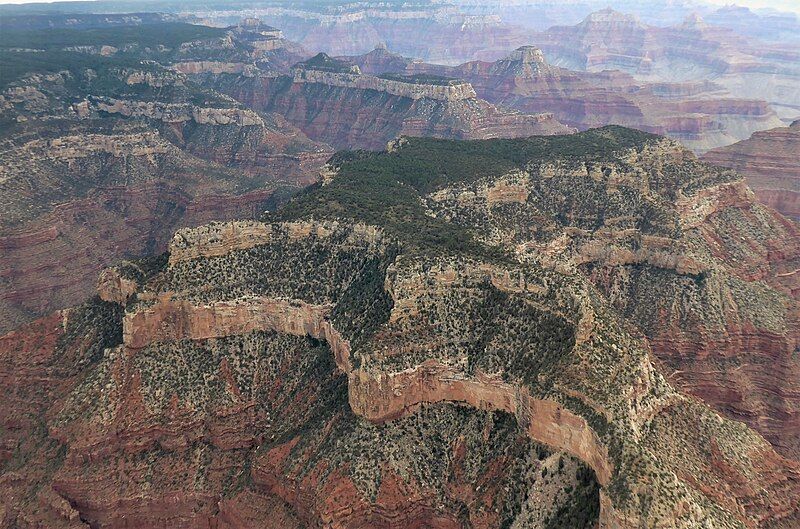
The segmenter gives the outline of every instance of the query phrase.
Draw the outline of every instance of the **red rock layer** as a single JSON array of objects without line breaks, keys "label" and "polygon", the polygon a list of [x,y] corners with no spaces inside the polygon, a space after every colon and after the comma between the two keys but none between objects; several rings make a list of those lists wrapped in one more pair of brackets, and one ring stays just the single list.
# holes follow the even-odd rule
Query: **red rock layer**
[{"label": "red rock layer", "polygon": [[478,139],[500,137],[523,137],[533,135],[566,133],[571,130],[556,120],[549,114],[525,115],[503,111],[481,99],[467,99],[456,101],[444,101],[428,99],[413,99],[380,91],[327,85],[322,83],[299,83],[286,76],[255,78],[217,84],[216,88],[256,111],[279,113],[313,140],[325,142],[337,148],[383,149],[388,141],[400,135],[425,136],[459,139]]},{"label": "red rock layer", "polygon": [[[584,72],[555,67],[547,63],[538,49],[527,46],[519,49],[506,58],[491,63],[476,61],[452,67],[408,61],[401,70],[452,76],[468,80],[474,87],[479,96],[493,103],[530,113],[550,112],[560,121],[581,130],[611,124],[618,124],[679,139],[689,147],[700,152],[741,139],[749,132],[772,126],[780,122],[765,101],[735,98],[714,83],[702,82],[648,84],[636,81],[632,76],[618,71]],[[385,59],[382,64],[389,68],[399,68],[398,62]],[[352,59],[360,64],[367,56]]]},{"label": "red rock layer", "polygon": [[[800,362],[797,357],[800,334],[800,229],[796,223],[754,202],[749,191],[723,208],[702,200],[706,205],[703,216],[689,215],[689,208],[683,213],[696,237],[718,262],[724,263],[732,275],[749,284],[754,296],[762,296],[772,312],[762,315],[735,291],[745,285],[727,282],[713,283],[721,294],[717,301],[695,297],[695,307],[690,309],[678,290],[649,291],[657,281],[685,281],[687,273],[661,275],[654,271],[635,280],[636,273],[609,266],[596,269],[590,273],[590,279],[644,324],[654,354],[665,367],[665,372],[678,387],[701,398],[726,416],[744,422],[765,436],[782,455],[800,460],[800,394],[794,382],[800,375]],[[616,299],[616,292],[630,283],[635,284],[636,296],[652,300],[653,310]],[[758,286],[759,282],[767,283],[781,295]],[[708,277],[697,281],[715,281]],[[695,278],[704,276],[695,272]]]},{"label": "red rock layer", "polygon": [[[414,368],[395,373],[383,373],[351,367],[350,347],[327,319],[327,309],[298,302],[287,306],[285,301],[264,299],[232,303],[220,302],[207,305],[195,305],[164,300],[137,313],[126,315],[124,333],[126,348],[139,349],[150,344],[182,338],[205,339],[259,330],[269,330],[298,335],[307,334],[329,342],[338,367],[347,374],[350,407],[358,415],[373,421],[380,422],[410,414],[422,403],[455,402],[486,410],[501,410],[514,414],[531,438],[577,456],[595,470],[599,483],[604,486],[610,484],[615,466],[596,434],[584,419],[575,415],[556,402],[531,397],[527,390],[478,373],[468,378],[458,369],[441,365],[435,361],[427,361]],[[357,497],[354,490],[324,489],[324,502],[303,497],[303,487],[319,490],[310,484],[300,485],[300,490],[283,485],[279,476],[261,470],[254,473],[254,480],[292,505],[313,505],[317,516],[343,527],[365,527],[359,523],[352,524],[348,515]],[[760,488],[743,487],[735,493],[735,501],[712,490],[703,492],[726,504],[734,513],[739,509],[738,502],[754,502],[752,509],[777,520],[791,512],[792,507],[777,509],[778,505],[759,505]],[[377,506],[373,506],[370,517],[359,513],[358,520],[370,520],[371,526],[394,527],[385,520],[400,517],[403,526],[416,527],[418,522],[432,516],[423,509],[416,520],[417,511],[406,503],[402,510],[393,514],[382,512],[380,492]],[[636,522],[618,512],[614,505],[605,503],[600,514],[601,527],[637,527]],[[772,490],[786,488],[787,494],[796,494],[795,486],[783,476],[772,482],[770,477],[764,485]],[[274,449],[262,464],[273,465],[285,458],[284,448]],[[731,479],[731,472],[718,472],[718,478],[726,482]],[[770,466],[766,463],[760,474],[770,475]],[[439,527],[451,527],[451,521],[443,520]],[[408,497],[408,490],[400,490],[399,495]],[[340,510],[342,504],[350,506],[344,513]],[[724,456],[720,456],[720,465],[728,462]]]},{"label": "red rock layer", "polygon": [[729,146],[712,150],[703,156],[704,161],[714,164],[734,169],[744,175],[760,200],[789,217],[800,220],[800,160],[797,155],[800,150],[800,120],[789,126],[754,133],[750,138]]},{"label": "red rock layer", "polygon": [[[468,456],[468,440],[460,438],[446,449],[453,451],[452,475],[446,476],[445,496],[413,477],[397,475],[389,460],[382,462],[381,479],[375,498],[368,499],[348,466],[333,466],[333,457],[347,456],[346,448],[334,448],[337,431],[352,428],[353,417],[339,412],[319,419],[318,408],[326,405],[327,392],[341,390],[341,375],[331,370],[319,371],[303,384],[273,380],[258,381],[284,413],[272,419],[264,416],[255,402],[241,396],[232,381],[225,392],[238,403],[212,407],[199,413],[175,396],[166,410],[153,409],[144,402],[141,373],[132,368],[130,354],[115,357],[108,380],[115,418],[106,425],[96,417],[82,417],[72,427],[51,429],[51,438],[69,444],[49,470],[47,458],[31,459],[27,465],[0,475],[0,520],[6,526],[29,528],[148,527],[251,529],[261,528],[294,529],[323,525],[341,528],[424,528],[455,529],[463,526],[465,515],[473,528],[488,529],[498,526],[503,503],[509,493],[507,475],[516,453],[501,454],[476,465]],[[0,356],[11,360],[0,365],[1,396],[13,406],[4,407],[2,440],[15,453],[25,443],[40,442],[41,437],[31,435],[32,426],[15,418],[29,414],[53,420],[60,411],[70,412],[64,398],[79,380],[55,376],[60,365],[53,363],[67,314],[57,313],[0,338]],[[287,428],[300,428],[277,444],[264,437],[266,432]],[[296,375],[301,357],[289,355],[280,370]],[[489,420],[482,431],[486,442],[495,428]],[[222,377],[231,375],[224,361],[218,366]],[[39,398],[31,399],[31,391],[49,388]],[[31,446],[32,453],[42,457],[41,445]],[[518,450],[524,452],[524,436],[517,439]],[[35,490],[33,503],[24,497]],[[477,482],[468,476],[478,470]],[[259,452],[260,444],[273,447]]]},{"label": "red rock layer", "polygon": [[270,188],[238,196],[212,195],[191,196],[179,188],[164,183],[127,188],[118,187],[98,190],[92,197],[59,205],[49,214],[0,235],[0,276],[4,286],[0,293],[0,329],[6,329],[33,316],[76,304],[93,292],[97,276],[102,268],[125,258],[132,258],[164,251],[174,230],[182,226],[198,225],[214,220],[253,217],[263,212],[265,203],[274,192]]}]

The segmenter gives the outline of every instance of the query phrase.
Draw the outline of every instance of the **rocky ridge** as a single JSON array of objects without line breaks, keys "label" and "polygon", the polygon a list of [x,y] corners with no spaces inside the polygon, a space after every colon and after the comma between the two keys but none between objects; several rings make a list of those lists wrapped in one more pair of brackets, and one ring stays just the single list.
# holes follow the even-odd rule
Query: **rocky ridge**
[{"label": "rocky ridge", "polygon": [[[676,388],[692,388],[663,367],[671,347],[662,349],[648,317],[684,318],[676,298],[687,298],[704,321],[688,323],[733,334],[733,321],[763,337],[791,323],[791,287],[776,272],[796,259],[797,231],[757,203],[733,173],[709,168],[673,142],[623,129],[608,128],[572,136],[474,142],[405,138],[383,153],[342,154],[332,159],[329,178],[262,222],[216,224],[177,232],[168,259],[123,265],[104,274],[100,295],[120,311],[113,321],[114,336],[86,367],[88,373],[61,394],[45,400],[49,446],[68,446],[56,468],[32,466],[3,481],[6,492],[31,490],[40,510],[13,512],[12,517],[52,516],[59,496],[92,525],[115,526],[121,523],[192,525],[200,521],[247,528],[246,520],[272,515],[299,524],[410,526],[433,520],[442,527],[525,524],[536,518],[526,498],[541,498],[546,475],[556,468],[526,458],[535,439],[572,455],[589,468],[601,490],[588,500],[599,509],[600,527],[789,527],[796,522],[800,465],[777,454],[769,443],[742,423],[724,419]],[[745,263],[730,267],[720,253],[741,251],[731,230],[769,230],[784,243],[782,254],[763,259],[752,247]],[[653,253],[691,256],[697,263],[679,266],[668,259],[610,259],[583,251],[593,241],[610,239],[621,253],[645,243]],[[780,352],[754,339],[749,354],[791,365],[791,349]],[[578,506],[574,478],[557,478],[558,497]],[[32,340],[56,322],[43,323],[6,341]],[[431,455],[444,466],[427,467],[426,446],[438,447],[442,435],[449,448]],[[449,435],[454,413],[464,426],[457,443]],[[10,366],[7,377],[18,392],[27,387]],[[537,469],[534,481],[514,474],[521,468]],[[132,480],[105,479],[124,467]],[[472,482],[475,463],[489,481]],[[172,492],[186,488],[184,475],[196,483],[190,494]],[[663,289],[655,299],[637,283]],[[713,350],[713,336],[699,333],[699,340]],[[696,290],[726,293],[705,299]],[[172,497],[171,510],[157,498]],[[34,481],[52,485],[28,490]],[[761,235],[765,247],[778,242]],[[591,527],[591,516],[575,524]],[[794,448],[774,441],[787,454]]]},{"label": "rocky ridge", "polygon": [[295,68],[293,75],[293,83],[319,83],[325,85],[350,88],[361,90],[373,90],[415,100],[423,98],[446,101],[455,101],[478,98],[470,84],[465,82],[456,83],[452,82],[440,85],[434,84],[420,84],[403,80],[386,79],[358,74],[353,74],[322,71],[305,68]]},{"label": "rocky ridge", "polygon": [[481,97],[493,103],[526,112],[551,112],[560,121],[581,130],[614,123],[673,137],[698,152],[735,142],[755,131],[780,125],[781,121],[765,101],[737,98],[714,82],[650,83],[638,81],[628,74],[618,71],[588,72],[571,70],[550,65],[539,48],[524,45],[502,59],[493,62],[475,61],[456,66],[445,66],[414,61],[384,52],[382,57],[369,55],[345,58],[359,65],[369,65],[374,73],[395,72],[444,75],[469,81]]},{"label": "rocky ridge", "polygon": [[383,78],[361,74],[349,64],[321,54],[294,68],[292,76],[267,74],[248,79],[221,74],[212,82],[213,86],[255,111],[279,113],[314,140],[326,142],[337,148],[381,149],[388,141],[400,135],[440,137],[462,139],[527,136],[537,134],[565,133],[571,130],[546,113],[529,115],[500,109],[478,98],[469,84],[438,77],[413,76],[409,77],[397,76]]}]

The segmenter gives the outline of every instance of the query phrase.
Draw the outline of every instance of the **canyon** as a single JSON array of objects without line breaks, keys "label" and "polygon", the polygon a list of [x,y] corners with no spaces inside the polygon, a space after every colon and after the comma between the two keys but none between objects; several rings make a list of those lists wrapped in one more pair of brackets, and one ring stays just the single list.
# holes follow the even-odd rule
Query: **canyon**
[{"label": "canyon", "polygon": [[499,108],[477,97],[469,83],[429,76],[375,76],[364,74],[357,68],[322,53],[293,67],[291,75],[263,75],[244,77],[221,74],[209,82],[216,89],[232,97],[249,108],[262,112],[278,113],[313,140],[324,142],[338,148],[382,149],[388,141],[400,135],[437,137],[460,139],[478,139],[564,133],[573,130],[557,121],[550,113],[525,114]]},{"label": "canyon", "polygon": [[[648,94],[648,88],[639,88],[639,98],[668,97],[663,85],[694,92],[691,103],[682,107],[667,100],[673,114],[683,114],[666,125],[685,128],[687,140],[700,129],[714,135],[720,126],[734,132],[735,141],[744,139],[754,130],[737,129],[735,119],[713,123],[715,108],[723,115],[745,121],[761,118],[766,128],[776,127],[776,117],[787,124],[800,116],[800,94],[797,89],[799,57],[795,48],[797,18],[773,13],[755,13],[739,7],[708,10],[701,6],[671,5],[668,9],[630,3],[619,6],[625,13],[606,8],[584,15],[579,23],[560,21],[548,29],[542,26],[548,12],[571,8],[554,4],[539,8],[543,16],[530,20],[534,6],[494,5],[482,7],[433,6],[407,11],[380,6],[362,11],[353,6],[351,12],[315,11],[309,7],[260,9],[253,12],[268,22],[284,29],[289,37],[313,52],[321,51],[337,56],[366,54],[378,44],[402,55],[449,67],[467,62],[493,62],[505,58],[511,50],[524,46],[537,46],[553,66],[589,74],[583,78],[614,89],[614,71],[633,76],[624,84],[650,87],[656,94]],[[229,20],[236,16],[231,12],[209,12],[208,17]],[[588,4],[574,7],[575,12],[588,9]],[[656,103],[646,112],[659,114]],[[599,125],[615,123],[629,126],[628,122],[604,122]],[[639,12],[647,21],[630,13]],[[577,13],[565,18],[577,20]]]},{"label": "canyon", "polygon": [[399,72],[408,75],[436,75],[468,81],[480,97],[494,104],[528,113],[550,112],[561,122],[581,130],[613,123],[672,137],[699,153],[747,138],[752,132],[782,125],[781,121],[765,101],[734,98],[724,87],[712,82],[648,83],[638,81],[631,75],[618,71],[589,72],[569,70],[548,64],[541,49],[524,45],[502,59],[493,62],[475,61],[455,66],[436,65],[406,58],[380,47],[367,54],[341,58],[374,75]]},{"label": "canyon", "polygon": [[[163,249],[176,227],[260,213],[264,209],[309,182],[332,152],[331,147],[311,141],[278,116],[262,116],[218,95],[206,104],[192,104],[191,99],[203,96],[203,90],[187,82],[184,76],[160,69],[119,68],[107,72],[98,79],[87,78],[87,70],[66,70],[51,74],[30,74],[5,89],[0,105],[5,122],[0,159],[3,217],[0,223],[0,274],[3,287],[0,296],[1,327],[5,330],[43,314],[75,304],[91,292],[96,272],[121,258],[140,257]],[[137,93],[121,97],[118,91]],[[84,81],[96,87],[81,87]]]},{"label": "canyon", "polygon": [[[42,47],[41,59],[57,58],[41,72],[11,69],[0,99],[3,127],[0,179],[4,217],[0,225],[0,286],[0,329],[6,330],[52,311],[75,304],[91,292],[95,273],[122,258],[134,258],[164,250],[171,233],[180,226],[195,226],[209,221],[257,216],[317,179],[317,173],[336,148],[381,148],[398,134],[460,138],[486,138],[571,131],[548,114],[527,115],[503,110],[477,98],[470,84],[428,79],[389,79],[324,70],[299,62],[309,55],[274,28],[253,19],[222,29],[169,22],[144,26],[143,34],[130,31],[138,26],[114,26],[95,44],[90,30],[69,30],[66,48],[63,39],[51,43],[48,33],[8,31],[8,42],[30,39],[32,48]],[[24,51],[2,51],[13,63],[32,53]],[[170,45],[143,47],[130,43],[138,38]],[[220,92],[236,95],[245,105]]]},{"label": "canyon", "polygon": [[[249,527],[268,518],[278,527],[326,526],[337,527],[497,527],[507,522],[543,528],[558,514],[581,526],[620,527],[789,527],[797,523],[800,465],[792,431],[799,404],[790,389],[764,383],[793,379],[798,289],[795,277],[784,273],[800,259],[798,226],[761,205],[734,172],[705,165],[675,141],[612,126],[575,135],[468,142],[402,137],[384,152],[336,155],[328,164],[325,180],[258,221],[218,222],[177,231],[162,258],[120,264],[102,273],[96,299],[38,321],[0,338],[0,347],[11,359],[0,371],[13,406],[3,415],[5,456],[13,470],[0,477],[0,492],[20,499],[3,516],[18,523],[56,527],[155,525]],[[732,386],[748,393],[742,402],[715,391]],[[745,231],[762,247],[737,242]],[[766,377],[778,364],[787,376]]]},{"label": "canyon", "polygon": [[256,6],[210,5],[192,7],[165,0],[158,13],[116,13],[128,3],[84,5],[0,7],[0,416],[0,528],[416,529],[642,529],[793,529],[800,524],[800,231],[797,193],[798,93],[797,18],[783,13],[677,3],[649,7],[622,0],[623,14],[589,2],[529,7],[506,2],[320,4],[271,0]]},{"label": "canyon", "polygon": [[797,153],[800,146],[800,119],[789,126],[756,132],[750,138],[729,146],[713,150],[705,154],[703,158],[707,162],[733,169],[745,176],[749,185],[762,201],[788,217],[800,221],[800,162],[798,162]]}]

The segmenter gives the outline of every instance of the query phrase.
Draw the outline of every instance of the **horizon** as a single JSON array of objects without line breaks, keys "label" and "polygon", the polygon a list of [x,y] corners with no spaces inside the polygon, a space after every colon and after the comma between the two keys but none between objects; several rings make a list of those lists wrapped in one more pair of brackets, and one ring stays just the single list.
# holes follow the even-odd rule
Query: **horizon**
[{"label": "horizon", "polygon": [[[741,0],[733,2],[729,0],[702,0],[704,1],[694,3],[713,5],[720,7],[735,6],[746,7],[753,10],[772,10],[796,14],[800,17],[800,4],[795,0]],[[81,2],[101,2],[132,1],[130,0],[56,0],[52,1],[32,0],[0,0],[0,5],[50,4]],[[135,2],[144,0],[132,0]],[[534,1],[531,4],[539,3]]]}]

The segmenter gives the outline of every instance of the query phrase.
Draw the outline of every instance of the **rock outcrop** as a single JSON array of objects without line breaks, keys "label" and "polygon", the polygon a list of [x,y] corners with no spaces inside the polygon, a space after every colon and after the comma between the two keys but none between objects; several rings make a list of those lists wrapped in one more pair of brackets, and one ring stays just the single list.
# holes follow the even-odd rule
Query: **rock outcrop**
[{"label": "rock outcrop", "polygon": [[[798,400],[789,382],[800,367],[793,352],[797,348],[798,231],[797,224],[758,204],[752,192],[731,171],[709,169],[673,143],[661,142],[626,160],[645,172],[611,164],[576,164],[565,160],[434,192],[425,203],[439,217],[478,223],[482,240],[500,246],[514,239],[518,255],[544,261],[564,271],[577,266],[611,301],[648,336],[655,355],[666,364],[687,391],[699,396],[733,419],[743,420],[767,437],[781,453],[797,459],[796,430]],[[646,175],[653,168],[654,159],[671,160],[667,173],[693,175],[691,182],[679,185],[677,180],[660,180],[657,184]],[[497,203],[492,194],[498,185],[515,188],[517,197],[527,197],[521,202]],[[615,204],[601,213],[591,204]],[[635,196],[642,193],[652,198],[641,204]],[[771,376],[776,365],[783,375]],[[534,229],[523,227],[525,218]],[[560,261],[569,254],[569,265]]]},{"label": "rock outcrop", "polygon": [[402,79],[381,78],[365,75],[323,71],[306,68],[296,68],[293,73],[293,83],[317,83],[329,86],[351,88],[359,90],[372,90],[414,100],[427,99],[446,101],[456,101],[478,98],[470,84],[465,82],[451,81],[442,82],[437,84],[428,83],[416,83],[414,78]]},{"label": "rock outcrop", "polygon": [[223,74],[237,74],[247,76],[253,76],[257,70],[255,66],[251,64],[243,63],[216,61],[183,61],[181,62],[173,63],[171,67],[181,73],[189,75],[208,74],[212,74],[216,75]]},{"label": "rock outcrop", "polygon": [[800,220],[800,162],[797,157],[797,153],[800,148],[800,121],[796,121],[790,126],[757,132],[748,139],[727,147],[713,150],[705,154],[703,158],[707,162],[733,169],[744,175],[747,179],[748,185],[754,190],[761,201],[785,215],[796,220]]},{"label": "rock outcrop", "polygon": [[[145,32],[162,32],[154,38],[172,46],[140,47],[130,28],[109,29],[103,34],[119,51],[110,59],[91,50],[50,49],[47,39],[33,31],[28,38],[43,40],[42,51],[16,51],[15,64],[26,65],[26,54],[35,53],[43,71],[28,72],[16,67],[1,81],[0,110],[3,124],[0,131],[0,205],[3,211],[0,229],[0,327],[3,332],[41,315],[78,303],[93,291],[97,272],[122,258],[135,258],[163,250],[177,227],[255,216],[316,179],[318,170],[333,153],[329,146],[312,141],[279,116],[259,114],[210,89],[161,63],[190,62],[206,65],[208,57],[227,57],[232,62],[264,60],[281,55],[252,48],[253,43],[267,38],[258,28],[227,30],[181,24],[148,25]],[[74,30],[66,36],[82,43],[86,35]]]},{"label": "rock outcrop", "polygon": [[[611,124],[619,124],[675,138],[697,152],[733,143],[758,130],[778,126],[781,122],[765,101],[736,98],[718,84],[710,82],[652,83],[638,81],[631,75],[618,71],[586,72],[557,67],[547,63],[541,50],[531,46],[522,46],[504,58],[494,62],[473,61],[457,66],[444,66],[408,60],[405,64],[395,61],[386,61],[386,68],[402,67],[403,72],[445,75],[470,81],[480,97],[492,103],[517,109],[522,112],[551,112],[560,121],[581,130]],[[366,57],[350,59],[356,63],[365,62]]]},{"label": "rock outcrop", "polygon": [[546,113],[528,115],[500,109],[476,97],[473,88],[467,83],[431,76],[393,76],[379,77],[364,75],[350,65],[321,54],[295,68],[292,76],[264,76],[248,79],[220,76],[214,86],[247,106],[260,112],[272,112],[280,114],[311,138],[341,148],[381,149],[390,140],[400,135],[423,136],[463,139],[478,139],[500,137],[520,137],[542,134],[566,133],[571,130]]},{"label": "rock outcrop", "polygon": [[[326,184],[309,190],[262,222],[219,223],[177,232],[168,258],[148,263],[125,263],[103,275],[100,299],[1,339],[2,351],[42,351],[2,365],[6,391],[21,396],[32,389],[31,371],[54,380],[40,397],[16,402],[5,424],[26,411],[43,419],[37,443],[20,447],[18,434],[3,436],[15,470],[1,475],[0,494],[22,498],[5,517],[63,527],[80,519],[92,526],[231,526],[265,518],[292,526],[375,527],[543,525],[548,520],[571,520],[579,526],[711,528],[790,527],[799,520],[800,464],[777,453],[767,441],[744,424],[723,418],[680,388],[702,394],[689,383],[696,366],[671,352],[705,347],[723,356],[714,337],[732,337],[735,322],[754,339],[742,344],[750,356],[792,367],[792,351],[767,348],[765,339],[790,340],[793,301],[777,271],[796,260],[797,231],[754,201],[732,172],[709,168],[673,142],[634,131],[611,127],[574,136],[460,143],[407,137],[383,153],[342,154],[332,159]],[[762,258],[754,247],[734,267],[723,253],[743,252],[733,230],[783,230],[783,254]],[[641,247],[697,260],[695,266],[657,259],[613,259],[581,250],[598,239],[631,251]],[[744,371],[721,364],[710,384]],[[795,449],[755,420],[787,455]],[[712,393],[702,395],[725,413],[732,413]],[[691,375],[685,380],[670,371],[677,364]],[[775,397],[754,385],[766,403]],[[795,405],[785,392],[785,411]],[[34,428],[20,421],[19,433]],[[762,233],[760,244],[775,244]]]}]

